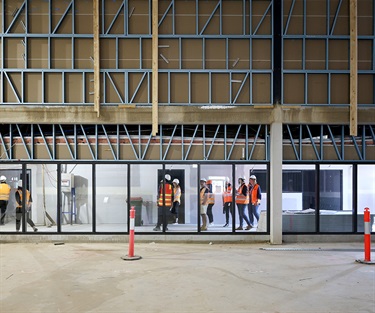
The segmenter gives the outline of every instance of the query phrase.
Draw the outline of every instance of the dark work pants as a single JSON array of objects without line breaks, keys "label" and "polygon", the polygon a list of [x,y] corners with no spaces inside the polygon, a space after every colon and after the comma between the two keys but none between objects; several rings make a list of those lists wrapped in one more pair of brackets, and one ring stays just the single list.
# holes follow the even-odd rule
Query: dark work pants
[{"label": "dark work pants", "polygon": [[232,203],[230,202],[226,202],[228,203],[225,203],[223,208],[223,212],[225,215],[226,220],[226,224],[229,224],[229,211],[233,217],[233,212]]},{"label": "dark work pants", "polygon": [[1,215],[0,224],[4,224],[4,223],[6,212],[8,201],[6,200],[0,200],[0,205]]},{"label": "dark work pants", "polygon": [[[16,230],[20,230],[22,215],[22,207],[17,207],[16,210]],[[26,218],[27,222],[31,227],[35,227],[35,225],[31,219],[30,218],[30,214],[28,211],[26,214]]]},{"label": "dark work pants", "polygon": [[213,216],[212,209],[214,205],[215,204],[208,204],[207,209],[207,214],[209,221],[209,223],[212,223],[213,221]]}]

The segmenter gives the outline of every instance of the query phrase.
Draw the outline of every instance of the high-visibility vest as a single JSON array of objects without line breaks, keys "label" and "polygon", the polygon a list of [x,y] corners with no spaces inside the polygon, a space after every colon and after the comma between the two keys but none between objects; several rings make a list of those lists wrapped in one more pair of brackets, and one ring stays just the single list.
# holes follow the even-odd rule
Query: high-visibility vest
[{"label": "high-visibility vest", "polygon": [[208,191],[208,197],[207,204],[215,204],[215,197],[213,193],[211,192],[212,188],[212,180],[208,180],[206,184],[207,184],[208,189],[209,193]]},{"label": "high-visibility vest", "polygon": [[9,196],[10,194],[11,188],[8,184],[4,183],[1,183],[0,186],[0,200],[4,200],[7,201],[9,200]]},{"label": "high-visibility vest", "polygon": [[249,202],[249,196],[247,191],[246,195],[243,195],[242,191],[244,186],[247,186],[244,184],[242,184],[237,191],[236,199],[236,203],[239,204],[248,204]]},{"label": "high-visibility vest", "polygon": [[181,190],[180,186],[175,187],[173,188],[174,198],[173,202],[177,202],[176,201],[180,203],[181,203]]},{"label": "high-visibility vest", "polygon": [[232,202],[232,189],[233,188],[229,187],[223,192],[223,201],[224,203],[228,203]]},{"label": "high-visibility vest", "polygon": [[204,187],[200,189],[200,203],[203,204],[204,204],[204,198],[207,188],[208,187]]},{"label": "high-visibility vest", "polygon": [[[22,190],[17,190],[17,192],[19,195],[21,203],[18,202],[16,197],[16,201],[17,207],[22,207]],[[28,207],[30,203],[30,193],[27,189],[26,192],[26,202],[25,207]]]},{"label": "high-visibility vest", "polygon": [[259,184],[256,184],[249,189],[249,193],[251,201],[251,202],[253,205],[257,203],[258,199],[258,192]]},{"label": "high-visibility vest", "polygon": [[159,189],[159,193],[158,206],[163,206],[163,189],[164,189],[165,193],[165,206],[171,206],[172,204],[172,185],[167,183],[164,188],[162,184]]}]

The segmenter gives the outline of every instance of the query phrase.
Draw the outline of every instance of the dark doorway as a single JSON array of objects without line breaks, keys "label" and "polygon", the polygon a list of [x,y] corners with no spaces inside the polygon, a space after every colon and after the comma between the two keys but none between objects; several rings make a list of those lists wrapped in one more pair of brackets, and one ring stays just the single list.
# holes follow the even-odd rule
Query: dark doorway
[{"label": "dark doorway", "polygon": [[[165,170],[165,174],[169,174],[171,176],[171,180],[170,183],[172,183],[173,179],[177,178],[179,180],[181,189],[181,203],[179,208],[178,221],[179,224],[184,224],[185,222],[185,201],[184,197],[185,183],[185,170],[181,169],[172,169],[170,170]],[[160,168],[158,171],[158,184],[163,178],[163,172]]]}]

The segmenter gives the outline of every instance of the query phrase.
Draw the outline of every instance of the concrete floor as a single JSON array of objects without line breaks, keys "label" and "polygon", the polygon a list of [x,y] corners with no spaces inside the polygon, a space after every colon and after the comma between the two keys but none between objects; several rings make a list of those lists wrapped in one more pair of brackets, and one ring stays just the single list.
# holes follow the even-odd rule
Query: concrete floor
[{"label": "concrete floor", "polygon": [[[138,261],[125,261],[120,258],[128,254],[128,243],[67,243],[59,245],[53,243],[1,243],[0,248],[1,283],[0,288],[0,313],[18,312],[69,312],[73,313],[90,312],[269,312],[277,313],[296,312],[344,312],[369,313],[375,312],[375,266],[357,263],[355,259],[364,259],[363,243],[288,244],[281,246],[271,246],[267,244],[189,243],[174,243],[144,242],[135,244],[135,254],[143,257]],[[277,248],[277,251],[267,251],[260,248]],[[286,248],[297,248],[289,252]]]}]

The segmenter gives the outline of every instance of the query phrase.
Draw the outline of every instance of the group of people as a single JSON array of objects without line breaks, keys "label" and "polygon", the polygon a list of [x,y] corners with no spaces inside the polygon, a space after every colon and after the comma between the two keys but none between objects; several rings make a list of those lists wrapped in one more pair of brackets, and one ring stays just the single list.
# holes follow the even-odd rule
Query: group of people
[{"label": "group of people", "polygon": [[[257,179],[255,175],[251,175],[249,179],[249,184],[246,185],[244,176],[238,179],[239,188],[236,191],[235,202],[237,206],[239,215],[239,221],[240,223],[236,230],[244,230],[243,226],[244,219],[247,224],[246,230],[249,230],[257,225],[260,217],[259,206],[261,202],[261,190],[260,186],[257,182]],[[209,225],[213,225],[212,207],[214,203],[214,196],[208,182],[205,178],[200,178],[200,213],[202,221],[201,230],[206,232],[207,228],[207,216],[208,218]],[[225,214],[226,221],[223,227],[229,226],[229,213],[233,214],[232,202],[233,194],[231,183],[226,180],[225,188],[222,195],[223,203],[223,214]],[[248,210],[248,217],[246,214],[246,207]]]},{"label": "group of people", "polygon": [[[0,225],[5,225],[5,218],[11,192],[12,187],[6,182],[6,178],[3,174],[0,178],[0,210],[1,212]],[[15,191],[16,211],[16,231],[19,232],[21,226],[23,199],[23,187],[22,180],[19,180],[17,190]],[[31,206],[32,202],[32,198],[30,192],[26,188],[25,192],[26,198],[25,204],[26,214],[26,220],[29,225],[33,228],[34,232],[38,231],[35,225],[30,216]]]}]

